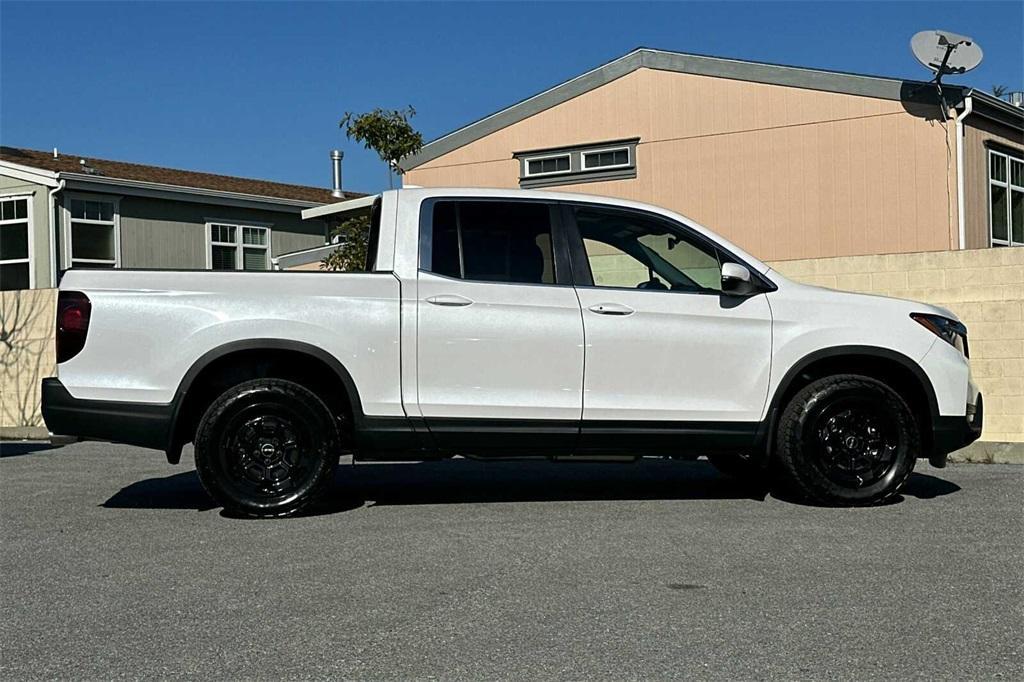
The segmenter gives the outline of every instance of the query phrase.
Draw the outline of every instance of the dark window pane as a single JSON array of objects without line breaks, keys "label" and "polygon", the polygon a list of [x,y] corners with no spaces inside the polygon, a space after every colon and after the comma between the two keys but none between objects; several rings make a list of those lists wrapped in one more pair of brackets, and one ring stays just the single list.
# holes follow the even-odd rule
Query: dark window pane
[{"label": "dark window pane", "polygon": [[1011,184],[1015,185],[1019,187],[1024,187],[1024,162],[1013,159],[1010,160],[1011,167]]},{"label": "dark window pane", "polygon": [[10,264],[0,265],[0,290],[6,290],[27,289],[29,286],[29,263],[18,263],[16,264]]},{"label": "dark window pane", "polygon": [[1006,240],[1008,236],[1007,213],[1007,192],[1006,188],[994,185],[990,185],[991,195],[991,204],[992,238],[999,240]]},{"label": "dark window pane", "polygon": [[112,269],[115,267],[113,263],[104,263],[84,261],[78,261],[72,260],[72,268],[83,269]]},{"label": "dark window pane", "polygon": [[260,228],[253,228],[247,227],[243,229],[243,243],[249,245],[266,245],[266,238],[267,230]]},{"label": "dark window pane", "polygon": [[14,203],[15,219],[27,219],[27,199],[20,199],[13,202]]},{"label": "dark window pane", "polygon": [[522,202],[462,202],[458,206],[462,238],[463,260],[466,279],[487,281],[554,284],[554,270],[551,260],[551,229],[548,205]]},{"label": "dark window pane", "polygon": [[267,270],[267,252],[265,249],[251,248],[245,248],[243,251],[243,269],[248,270]]},{"label": "dark window pane", "polygon": [[1001,181],[1006,181],[1006,157],[994,153],[990,153],[991,168],[990,173],[991,179]]},{"label": "dark window pane", "polygon": [[0,220],[10,220],[14,219],[14,201],[4,201],[0,203]]},{"label": "dark window pane", "polygon": [[585,168],[596,168],[610,166],[627,165],[630,157],[627,149],[609,151],[584,154],[585,164]]},{"label": "dark window pane", "polygon": [[212,257],[211,262],[213,270],[236,270],[236,247],[214,245],[212,248]]},{"label": "dark window pane", "polygon": [[85,206],[86,202],[82,200],[74,199],[70,201],[70,210],[72,218],[79,218],[83,219],[86,218],[86,211]]},{"label": "dark window pane", "polygon": [[533,160],[528,161],[528,174],[532,175],[544,173],[563,172],[570,170],[570,160],[568,155],[550,158]]},{"label": "dark window pane", "polygon": [[442,275],[457,278],[461,277],[461,270],[459,262],[458,242],[456,216],[456,204],[452,202],[438,202],[434,207],[431,253],[431,262],[428,267],[432,272]]},{"label": "dark window pane", "polygon": [[18,224],[17,223],[0,226],[0,260],[11,260],[28,257],[28,228],[26,223]]},{"label": "dark window pane", "polygon": [[459,277],[460,269],[458,254],[459,231],[461,235],[464,271],[466,280],[539,284],[554,284],[555,278],[549,209],[546,204],[522,202],[439,202],[435,205],[432,238],[432,271],[446,276]]},{"label": "dark window pane", "polygon": [[1015,244],[1020,245],[1024,245],[1024,192],[1013,190],[1011,200],[1011,213],[1012,239]]},{"label": "dark window pane", "polygon": [[115,260],[115,252],[114,230],[112,226],[72,222],[72,259],[92,259]]}]

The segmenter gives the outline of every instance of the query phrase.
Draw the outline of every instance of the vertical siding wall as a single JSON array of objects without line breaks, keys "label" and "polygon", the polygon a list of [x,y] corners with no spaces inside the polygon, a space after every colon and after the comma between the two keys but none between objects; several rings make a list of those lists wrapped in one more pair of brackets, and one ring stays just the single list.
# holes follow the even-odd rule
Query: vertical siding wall
[{"label": "vertical siding wall", "polygon": [[636,179],[582,184],[554,188],[634,199],[669,207],[709,227],[763,259],[789,259],[950,249],[958,244],[954,126],[921,117],[938,117],[939,109],[909,113],[901,102],[662,71],[640,69],[590,92],[506,128],[409,171],[404,178],[410,184],[426,186],[518,187],[518,164],[512,152],[639,136]]},{"label": "vertical siding wall", "polygon": [[906,298],[941,305],[955,312],[968,325],[972,375],[984,394],[985,404],[983,441],[1024,442],[1024,247],[943,252],[776,262],[772,266],[786,276],[805,283],[847,290]]},{"label": "vertical siding wall", "polygon": [[120,201],[121,257],[122,267],[131,268],[202,269],[206,266],[206,224],[209,220],[271,226],[272,256],[321,245],[324,241],[324,224],[319,220],[303,221],[298,214],[204,204],[169,201],[137,197],[125,197]]},{"label": "vertical siding wall", "polygon": [[976,116],[966,117],[964,128],[964,192],[966,248],[972,249],[989,247],[990,243],[989,210],[989,157],[986,142],[992,141],[1017,149],[1019,154],[1024,155],[1024,141],[1020,132]]}]

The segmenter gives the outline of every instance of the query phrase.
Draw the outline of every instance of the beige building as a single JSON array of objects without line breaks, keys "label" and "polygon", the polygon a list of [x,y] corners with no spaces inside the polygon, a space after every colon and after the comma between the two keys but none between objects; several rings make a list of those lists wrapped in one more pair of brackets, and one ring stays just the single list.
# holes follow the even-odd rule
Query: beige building
[{"label": "beige building", "polygon": [[547,187],[635,199],[671,208],[709,227],[766,261],[977,248],[1024,243],[1024,110],[980,91],[945,84],[946,106],[940,104],[935,86],[925,83],[640,49],[437,139],[404,163],[406,185],[434,186]]}]

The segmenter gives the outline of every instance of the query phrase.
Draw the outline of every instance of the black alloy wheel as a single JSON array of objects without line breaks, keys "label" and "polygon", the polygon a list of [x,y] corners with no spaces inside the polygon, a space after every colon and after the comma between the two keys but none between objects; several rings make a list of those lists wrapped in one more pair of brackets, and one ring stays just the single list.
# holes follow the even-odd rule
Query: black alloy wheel
[{"label": "black alloy wheel", "polygon": [[233,512],[254,516],[281,516],[290,514],[312,503],[330,480],[338,457],[338,433],[332,413],[314,393],[294,382],[276,379],[259,379],[240,384],[225,391],[209,408],[200,423],[195,442],[196,465],[202,484],[214,499]]},{"label": "black alloy wheel", "polygon": [[911,474],[920,452],[920,434],[912,411],[901,395],[888,386],[872,378],[856,375],[835,375],[815,380],[795,394],[782,413],[777,431],[776,458],[785,477],[795,492],[820,503],[845,506],[876,504],[895,496]]}]

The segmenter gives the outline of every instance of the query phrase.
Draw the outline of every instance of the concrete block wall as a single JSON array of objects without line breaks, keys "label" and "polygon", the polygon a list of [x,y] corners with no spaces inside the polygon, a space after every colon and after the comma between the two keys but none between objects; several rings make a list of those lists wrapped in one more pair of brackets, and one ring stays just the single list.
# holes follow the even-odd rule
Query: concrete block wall
[{"label": "concrete block wall", "polygon": [[39,387],[42,378],[55,375],[56,367],[54,336],[56,289],[38,289],[0,292],[0,436],[8,438],[32,438],[46,435],[39,407],[40,403]]},{"label": "concrete block wall", "polygon": [[782,261],[771,263],[772,267],[793,280],[831,288],[911,299],[940,305],[954,311],[968,327],[972,372],[985,397],[985,422],[982,441],[1024,443],[1024,248],[994,248],[987,249]]},{"label": "concrete block wall", "polygon": [[[985,394],[985,426],[982,441],[1024,443],[1024,248],[992,249],[783,261],[771,263],[778,271],[795,280],[828,287],[914,299],[941,305],[955,311],[969,327],[972,373]],[[55,317],[55,290],[0,292],[0,434],[4,437],[46,436],[39,410],[39,380],[56,372],[52,331]]]}]

